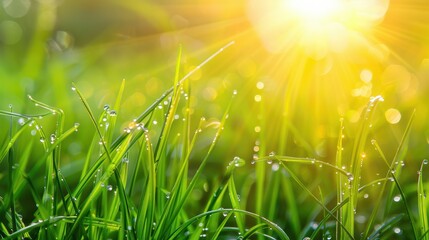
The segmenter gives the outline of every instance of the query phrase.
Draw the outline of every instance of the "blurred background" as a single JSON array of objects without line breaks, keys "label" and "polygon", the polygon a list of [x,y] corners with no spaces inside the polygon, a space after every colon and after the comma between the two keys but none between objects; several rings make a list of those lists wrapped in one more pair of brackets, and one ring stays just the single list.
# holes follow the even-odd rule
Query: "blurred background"
[{"label": "blurred background", "polygon": [[[22,113],[33,114],[44,112],[28,100],[27,94],[49,105],[64,109],[67,129],[76,122],[80,123],[80,131],[68,140],[63,154],[65,162],[83,158],[90,139],[83,136],[94,132],[83,106],[71,88],[71,83],[75,82],[97,115],[101,113],[105,104],[113,105],[122,79],[126,81],[125,93],[118,118],[122,128],[140,114],[158,97],[172,85],[179,46],[183,46],[182,76],[197,66],[209,56],[231,41],[235,43],[190,77],[193,115],[198,119],[203,116],[214,121],[220,119],[234,90],[238,91],[228,124],[212,162],[222,169],[236,154],[250,161],[254,153],[267,154],[272,151],[291,156],[315,157],[332,162],[341,118],[344,118],[346,147],[350,147],[360,114],[371,96],[382,95],[385,101],[378,106],[371,138],[377,139],[389,158],[393,156],[412,113],[416,109],[407,158],[410,179],[416,179],[417,166],[429,153],[429,82],[429,6],[426,0],[364,1],[349,1],[351,9],[343,9],[334,16],[297,16],[301,8],[284,10],[286,1],[238,0],[127,0],[123,1],[103,0],[1,0],[0,17],[0,109]],[[0,139],[7,139],[9,118],[0,117]],[[286,118],[289,125],[287,142],[280,142],[281,126]],[[43,120],[47,132],[53,132],[54,118]],[[263,135],[265,153],[261,153],[257,143]],[[379,165],[375,160],[366,166]]]}]

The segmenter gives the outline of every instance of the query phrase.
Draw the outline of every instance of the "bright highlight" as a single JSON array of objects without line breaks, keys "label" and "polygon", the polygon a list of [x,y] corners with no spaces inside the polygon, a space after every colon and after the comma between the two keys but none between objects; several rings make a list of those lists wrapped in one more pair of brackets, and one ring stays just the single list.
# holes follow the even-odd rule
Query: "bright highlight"
[{"label": "bright highlight", "polygon": [[341,9],[341,4],[339,0],[290,0],[285,2],[285,7],[295,14],[303,20],[305,21],[322,20],[329,18],[337,14]]}]

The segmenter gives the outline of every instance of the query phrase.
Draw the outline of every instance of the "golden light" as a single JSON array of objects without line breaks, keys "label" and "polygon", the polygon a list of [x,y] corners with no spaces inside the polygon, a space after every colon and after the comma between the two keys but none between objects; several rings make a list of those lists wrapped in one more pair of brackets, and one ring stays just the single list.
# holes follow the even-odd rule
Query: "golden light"
[{"label": "golden light", "polygon": [[284,5],[285,10],[295,14],[304,21],[314,21],[325,20],[336,15],[341,11],[341,1],[339,0],[285,0]]},{"label": "golden light", "polygon": [[368,35],[373,27],[382,22],[389,7],[389,0],[248,0],[248,15],[264,45],[270,52],[281,52],[287,50],[294,49],[298,46],[309,56],[317,60],[323,59],[329,52],[342,53],[348,50],[355,50],[356,45],[367,48],[367,52],[380,52],[375,43],[370,41],[371,37]]}]

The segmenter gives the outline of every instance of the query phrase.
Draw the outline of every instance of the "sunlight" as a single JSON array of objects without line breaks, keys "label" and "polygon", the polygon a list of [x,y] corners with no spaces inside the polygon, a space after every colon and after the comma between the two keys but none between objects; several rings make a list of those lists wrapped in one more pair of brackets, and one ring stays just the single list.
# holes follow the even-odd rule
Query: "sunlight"
[{"label": "sunlight", "polygon": [[285,0],[284,5],[285,10],[290,11],[295,14],[304,21],[315,21],[324,20],[332,17],[337,14],[341,11],[341,4],[340,0]]},{"label": "sunlight", "polygon": [[272,0],[268,1],[258,0],[249,0],[248,9],[248,15],[266,48],[272,52],[279,52],[300,47],[307,56],[316,59],[322,59],[330,52],[340,53],[352,50],[358,45],[367,49],[372,48],[375,44],[368,41],[371,37],[369,35],[372,29],[382,21],[389,7],[389,0],[283,0]]}]

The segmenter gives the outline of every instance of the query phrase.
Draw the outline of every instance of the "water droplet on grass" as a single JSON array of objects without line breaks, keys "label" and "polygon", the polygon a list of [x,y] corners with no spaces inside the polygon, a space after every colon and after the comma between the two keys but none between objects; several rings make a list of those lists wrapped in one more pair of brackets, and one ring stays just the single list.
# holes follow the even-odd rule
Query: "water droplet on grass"
[{"label": "water droplet on grass", "polygon": [[233,163],[235,167],[241,167],[245,165],[245,160],[237,156],[235,158],[234,156]]},{"label": "water droplet on grass", "polygon": [[50,137],[50,141],[52,145],[56,140],[56,135],[55,134],[51,134]]},{"label": "water droplet on grass", "polygon": [[18,124],[22,126],[23,125],[25,124],[25,119],[23,118],[19,118],[18,120]]},{"label": "water droplet on grass", "polygon": [[399,202],[401,200],[401,196],[399,195],[398,195],[394,197],[393,200],[395,202]]},{"label": "water droplet on grass", "polygon": [[274,171],[274,172],[279,170],[280,166],[278,163],[274,163],[272,166],[272,171]]},{"label": "water droplet on grass", "polygon": [[424,165],[427,165],[429,161],[426,159],[424,159],[423,162]]},{"label": "water droplet on grass", "polygon": [[394,228],[393,229],[394,233],[398,234],[402,234],[400,233],[402,232],[400,228],[396,227]]},{"label": "water droplet on grass", "polygon": [[113,189],[112,185],[107,185],[106,188],[108,191],[112,191]]},{"label": "water droplet on grass", "polygon": [[44,137],[40,137],[40,142],[43,143],[45,142],[45,138]]},{"label": "water droplet on grass", "polygon": [[72,86],[71,89],[72,91],[76,91],[76,87]]}]

